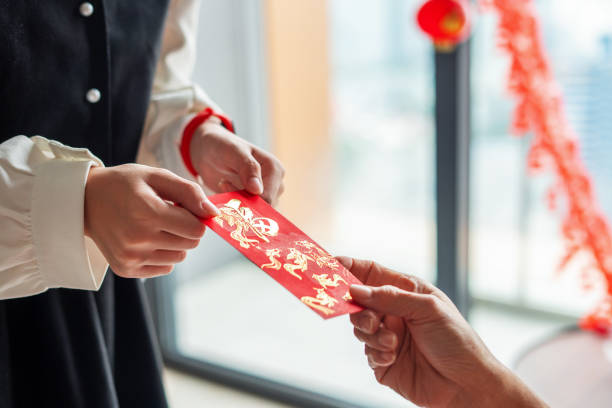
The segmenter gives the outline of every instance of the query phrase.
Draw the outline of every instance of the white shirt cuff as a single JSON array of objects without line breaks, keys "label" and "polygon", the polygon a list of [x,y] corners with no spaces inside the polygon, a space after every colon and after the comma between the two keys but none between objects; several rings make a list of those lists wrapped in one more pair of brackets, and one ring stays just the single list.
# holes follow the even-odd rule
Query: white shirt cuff
[{"label": "white shirt cuff", "polygon": [[35,169],[35,181],[32,199],[32,232],[41,274],[46,286],[50,288],[57,287],[91,290],[99,289],[108,266],[107,262],[93,241],[84,236],[84,196],[85,186],[90,167],[96,164],[93,160],[89,161],[82,160],[76,161],[51,160],[43,163]]}]

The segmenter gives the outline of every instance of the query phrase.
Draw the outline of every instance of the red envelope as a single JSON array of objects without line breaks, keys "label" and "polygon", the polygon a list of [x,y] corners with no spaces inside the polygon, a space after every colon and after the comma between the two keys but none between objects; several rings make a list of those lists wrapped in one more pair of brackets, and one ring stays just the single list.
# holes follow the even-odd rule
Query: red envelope
[{"label": "red envelope", "polygon": [[244,191],[237,191],[208,197],[219,209],[222,215],[204,220],[205,224],[314,311],[325,319],[362,310],[361,307],[351,302],[348,288],[352,284],[362,283],[320,246],[258,196],[252,195]]}]

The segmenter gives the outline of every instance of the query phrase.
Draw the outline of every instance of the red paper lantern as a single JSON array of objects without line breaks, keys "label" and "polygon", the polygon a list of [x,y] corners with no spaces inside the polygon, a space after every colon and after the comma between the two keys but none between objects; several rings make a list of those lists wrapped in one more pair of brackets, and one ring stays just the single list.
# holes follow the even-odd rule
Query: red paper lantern
[{"label": "red paper lantern", "polygon": [[467,0],[428,0],[419,10],[417,16],[417,21],[420,27],[432,40],[437,48],[441,50],[451,50],[457,44],[465,39],[469,32],[470,23],[469,14],[469,5]]}]

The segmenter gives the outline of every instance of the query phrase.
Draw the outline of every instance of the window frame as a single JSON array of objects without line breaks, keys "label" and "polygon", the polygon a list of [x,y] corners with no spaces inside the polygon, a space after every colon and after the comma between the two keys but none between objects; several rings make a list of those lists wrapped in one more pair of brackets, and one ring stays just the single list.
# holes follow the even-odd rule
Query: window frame
[{"label": "window frame", "polygon": [[471,86],[470,63],[470,49],[471,43],[469,40],[457,46],[452,52],[435,50],[434,64],[435,70],[435,117],[436,129],[435,156],[436,212],[436,246],[437,286],[446,293],[456,305],[461,313],[467,316],[471,302],[469,291],[468,273],[469,267],[468,259],[469,241],[469,202],[471,118],[470,93]]}]

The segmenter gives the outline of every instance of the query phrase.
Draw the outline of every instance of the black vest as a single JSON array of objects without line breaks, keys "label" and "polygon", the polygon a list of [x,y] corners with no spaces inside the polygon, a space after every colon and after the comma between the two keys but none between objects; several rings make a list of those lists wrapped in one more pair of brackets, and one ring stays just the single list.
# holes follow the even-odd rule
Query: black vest
[{"label": "black vest", "polygon": [[[167,0],[147,0],[129,1],[117,0],[91,1],[95,11],[87,18],[79,14],[80,1],[66,0],[0,0],[0,142],[19,134],[30,136],[38,134],[74,147],[87,147],[108,165],[112,165],[134,161],[149,99],[167,6]],[[87,91],[93,88],[100,90],[101,98],[98,103],[89,103],[86,98]]]},{"label": "black vest", "polygon": [[[72,0],[0,0],[0,143],[18,134],[44,136],[74,147],[87,147],[108,166],[134,161],[148,104],[167,6],[167,0],[90,0],[94,12],[87,17],[80,12],[81,2]],[[161,377],[157,346],[152,330],[141,281],[118,278],[109,271],[99,292],[58,289],[27,298],[0,301],[0,407],[37,407],[50,406],[73,407],[166,407]],[[101,97],[97,103],[88,102],[86,95],[93,88],[99,90]]]}]

